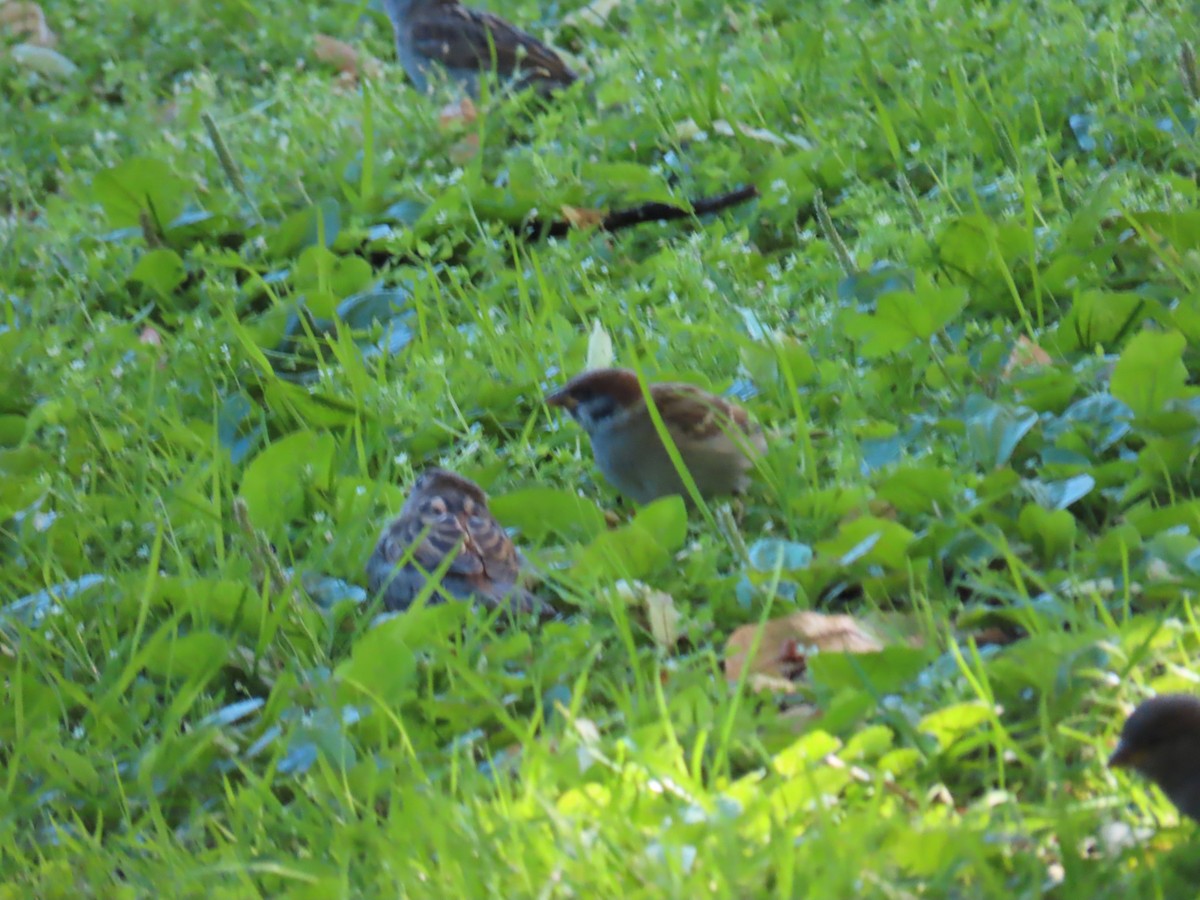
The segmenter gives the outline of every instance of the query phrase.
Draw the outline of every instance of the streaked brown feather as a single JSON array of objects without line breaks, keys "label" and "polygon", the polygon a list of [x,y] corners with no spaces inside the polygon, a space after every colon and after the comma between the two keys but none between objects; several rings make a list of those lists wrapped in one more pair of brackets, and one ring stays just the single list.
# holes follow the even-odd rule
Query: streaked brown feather
[{"label": "streaked brown feather", "polygon": [[762,431],[742,407],[694,385],[683,383],[658,383],[650,385],[650,395],[665,422],[669,422],[681,429],[691,438],[701,440],[728,432],[732,427],[752,439]]},{"label": "streaked brown feather", "polygon": [[[437,569],[451,557],[441,585],[454,596],[475,596],[493,606],[511,592],[523,607],[534,601],[526,592],[514,588],[520,569],[520,559],[510,538],[488,510],[486,494],[470,480],[443,469],[428,469],[419,477],[399,516],[385,527],[367,568],[373,593],[388,583],[387,605],[398,609],[410,603],[427,573]],[[415,544],[414,549],[399,578],[393,570]]]},{"label": "streaked brown feather", "polygon": [[527,79],[553,81],[567,86],[578,78],[557,53],[538,40],[491,13],[466,7],[451,1],[414,9],[409,25],[415,49],[451,69],[492,70],[494,53],[496,71],[505,77],[521,71],[527,74]]}]

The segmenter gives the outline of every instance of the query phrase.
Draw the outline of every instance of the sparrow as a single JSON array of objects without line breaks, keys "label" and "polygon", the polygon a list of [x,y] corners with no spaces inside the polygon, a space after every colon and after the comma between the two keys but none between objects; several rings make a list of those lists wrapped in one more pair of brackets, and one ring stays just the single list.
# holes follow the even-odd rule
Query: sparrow
[{"label": "sparrow", "polygon": [[[641,505],[670,494],[680,494],[690,503],[685,486],[655,427],[636,374],[629,369],[605,368],[586,371],[546,397],[548,406],[564,408],[588,433],[598,469],[618,491]],[[760,428],[752,422],[744,409],[693,385],[681,383],[649,383],[649,393],[668,432],[703,498],[740,493],[748,487],[752,457],[766,451],[766,442]]]},{"label": "sparrow", "polygon": [[[440,589],[454,598],[474,600],[491,609],[504,603],[515,611],[547,613],[549,607],[517,584],[522,560],[508,535],[489,511],[486,493],[474,482],[454,472],[436,467],[425,470],[417,479],[397,518],[385,526],[365,569],[372,595],[382,593],[385,608],[395,611],[407,609],[421,591],[428,578],[448,557],[452,559],[440,582]],[[430,602],[438,602],[436,592]],[[408,561],[398,566],[407,555]]]},{"label": "sparrow", "polygon": [[1134,769],[1158,785],[1181,813],[1200,823],[1200,698],[1181,694],[1168,694],[1151,698],[1137,707],[1125,723],[1118,745],[1108,761],[1109,767]]},{"label": "sparrow", "polygon": [[513,81],[518,89],[534,86],[542,95],[568,86],[579,78],[554,50],[495,15],[463,6],[456,0],[382,0],[383,8],[392,22],[399,60],[417,90],[424,93],[429,91],[431,78],[437,68],[477,97],[480,75],[494,69],[503,82]]}]

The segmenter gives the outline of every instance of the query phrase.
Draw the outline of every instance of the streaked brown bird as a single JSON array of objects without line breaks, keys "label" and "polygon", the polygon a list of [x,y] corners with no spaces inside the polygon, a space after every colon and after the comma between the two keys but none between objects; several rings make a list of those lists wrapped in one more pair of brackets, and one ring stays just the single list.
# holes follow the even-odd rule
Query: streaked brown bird
[{"label": "streaked brown bird", "polygon": [[[522,560],[508,535],[489,511],[486,493],[474,482],[454,472],[438,467],[426,469],[417,479],[399,515],[385,527],[365,569],[372,594],[382,593],[385,607],[390,610],[406,610],[425,586],[428,579],[449,557],[450,561],[438,588],[456,599],[471,599],[491,609],[502,604],[514,611],[550,613],[548,606],[517,584]],[[429,602],[440,601],[436,589]]]},{"label": "streaked brown bird", "polygon": [[1109,767],[1133,769],[1154,782],[1183,814],[1200,823],[1200,698],[1183,694],[1166,694],[1149,699],[1137,707],[1125,723],[1118,745],[1108,761]]},{"label": "streaked brown bird", "polygon": [[431,89],[431,79],[439,70],[474,96],[478,96],[480,75],[494,70],[503,84],[511,84],[519,89],[534,87],[543,95],[572,84],[578,77],[556,52],[540,41],[491,13],[466,7],[455,0],[383,0],[383,6],[393,25],[398,58],[416,89],[423,93]]}]

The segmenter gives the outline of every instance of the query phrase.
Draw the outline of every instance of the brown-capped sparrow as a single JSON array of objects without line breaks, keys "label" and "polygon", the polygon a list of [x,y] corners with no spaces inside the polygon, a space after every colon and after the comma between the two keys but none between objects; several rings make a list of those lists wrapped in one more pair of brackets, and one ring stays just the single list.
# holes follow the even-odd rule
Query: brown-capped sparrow
[{"label": "brown-capped sparrow", "polygon": [[1196,821],[1200,821],[1200,699],[1191,695],[1169,694],[1148,699],[1135,709],[1124,725],[1118,746],[1108,761],[1109,766],[1115,768],[1131,768],[1153,781],[1182,813]]},{"label": "brown-capped sparrow", "polygon": [[554,50],[495,15],[463,6],[456,0],[383,0],[383,7],[392,22],[399,60],[417,90],[424,93],[429,90],[431,77],[439,69],[473,95],[477,95],[480,75],[495,70],[502,82],[513,82],[518,89],[533,86],[542,94],[568,86],[579,78]]},{"label": "brown-capped sparrow", "polygon": [[[545,398],[550,406],[565,408],[589,435],[597,466],[614,488],[640,504],[677,493],[690,502],[686,488],[656,429],[636,374],[628,369],[606,368],[584,372]],[[739,493],[746,489],[753,456],[766,451],[765,437],[742,408],[695,386],[682,383],[649,383],[650,395],[666,429],[703,498]]]},{"label": "brown-capped sparrow", "polygon": [[[508,535],[490,513],[485,492],[476,483],[447,469],[429,468],[418,477],[398,517],[385,527],[365,569],[372,594],[382,593],[385,607],[390,610],[406,610],[425,586],[428,577],[452,554],[452,559],[441,580],[440,589],[455,598],[475,600],[490,608],[503,604],[515,611],[547,613],[548,607],[517,584],[522,560]],[[435,591],[429,602],[439,602]],[[408,561],[398,566],[407,555]]]}]

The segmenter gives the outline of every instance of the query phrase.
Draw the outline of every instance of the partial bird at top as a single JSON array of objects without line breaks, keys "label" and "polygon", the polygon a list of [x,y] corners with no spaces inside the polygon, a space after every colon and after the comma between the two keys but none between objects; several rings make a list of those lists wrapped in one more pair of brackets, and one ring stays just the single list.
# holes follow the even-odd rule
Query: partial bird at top
[{"label": "partial bird at top", "polygon": [[382,0],[382,4],[393,25],[399,59],[417,91],[428,92],[439,70],[474,96],[478,94],[480,76],[494,70],[504,85],[511,83],[517,88],[535,87],[542,95],[568,86],[579,78],[556,52],[541,42],[491,13],[466,7],[455,0]]}]

